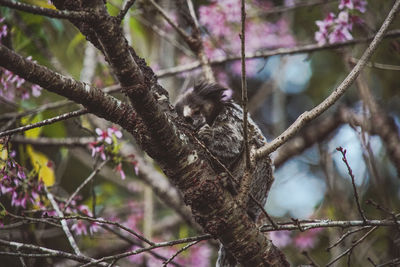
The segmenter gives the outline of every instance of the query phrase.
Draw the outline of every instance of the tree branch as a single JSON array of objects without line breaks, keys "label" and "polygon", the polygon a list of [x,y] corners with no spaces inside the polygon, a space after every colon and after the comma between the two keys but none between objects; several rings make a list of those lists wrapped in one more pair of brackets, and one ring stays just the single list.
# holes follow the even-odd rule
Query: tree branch
[{"label": "tree branch", "polygon": [[27,4],[13,0],[0,0],[0,6],[4,6],[18,10],[38,15],[41,15],[53,18],[67,19],[82,20],[89,20],[93,18],[93,14],[91,12],[81,11],[68,11],[62,10],[62,11],[46,8],[41,7]]},{"label": "tree branch", "polygon": [[[331,44],[320,45],[316,44],[311,44],[289,48],[280,48],[272,50],[266,51],[259,51],[252,53],[247,53],[246,59],[265,58],[277,55],[291,55],[305,53],[310,53],[324,50],[333,49],[350,46],[356,44],[364,43],[369,41],[373,39],[376,35],[372,35],[365,38],[360,38],[347,41],[339,43]],[[166,69],[157,71],[157,77],[162,78],[186,72],[191,71],[200,67],[201,65],[199,61],[195,61],[190,63]],[[241,56],[234,56],[230,57],[221,57],[209,60],[211,65],[218,65],[234,61],[241,60]],[[400,36],[400,30],[393,30],[387,32],[384,36],[384,38],[395,38]]]},{"label": "tree branch", "polygon": [[356,65],[341,84],[332,92],[330,96],[317,106],[310,111],[307,111],[300,115],[296,121],[285,131],[271,142],[260,148],[257,152],[257,158],[260,158],[274,151],[297,133],[305,124],[319,116],[331,106],[341,97],[354,81],[369,59],[377,48],[389,26],[394,19],[400,5],[400,0],[397,0],[390,11],[378,32]]},{"label": "tree branch", "polygon": [[6,136],[36,128],[51,124],[68,119],[70,118],[79,116],[87,113],[89,112],[85,109],[81,109],[76,111],[65,113],[61,115],[48,119],[35,123],[23,126],[13,129],[1,132],[0,133],[0,137]]}]

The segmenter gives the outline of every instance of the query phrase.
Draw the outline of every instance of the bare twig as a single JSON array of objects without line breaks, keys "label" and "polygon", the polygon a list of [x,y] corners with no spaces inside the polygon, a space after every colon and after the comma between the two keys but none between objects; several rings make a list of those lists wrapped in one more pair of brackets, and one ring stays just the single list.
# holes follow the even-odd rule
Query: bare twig
[{"label": "bare twig", "polygon": [[192,246],[197,244],[198,243],[202,241],[200,240],[196,240],[198,241],[194,241],[188,244],[180,249],[166,261],[164,262],[163,263],[163,267],[166,266],[178,255]]},{"label": "bare twig", "polygon": [[27,12],[38,15],[41,15],[53,18],[67,19],[80,20],[80,21],[84,20],[88,20],[94,16],[91,12],[83,11],[76,11],[58,10],[40,7],[27,4],[18,1],[12,0],[0,0],[0,6],[4,6],[15,9]]},{"label": "bare twig", "polygon": [[[400,66],[396,65],[385,64],[374,62],[369,62],[365,65],[372,68],[374,68],[384,70],[396,71],[400,71]],[[349,60],[351,63],[356,64],[359,60],[359,59],[352,57],[350,57]]]},{"label": "bare twig", "polygon": [[[265,224],[259,228],[263,232],[269,232],[279,230],[279,231],[284,230],[299,230],[299,225],[305,231],[316,228],[326,228],[337,227],[344,228],[364,226],[394,226],[397,224],[393,220],[389,220],[385,219],[386,220],[369,220],[365,223],[361,220],[341,221],[319,220],[299,220],[298,223],[291,222],[278,222],[277,227],[273,227],[273,226],[269,224]],[[400,223],[398,220],[397,223]]]},{"label": "bare twig", "polygon": [[354,248],[359,244],[375,230],[379,227],[376,226],[372,228],[367,232],[367,233],[358,240],[352,244],[350,248],[349,248],[332,260],[326,265],[327,267],[330,266],[341,258],[348,254],[349,253],[351,253]]},{"label": "bare twig", "polygon": [[106,266],[106,264],[98,262],[94,262],[95,260],[92,258],[82,255],[78,255],[58,250],[51,249],[44,247],[28,244],[0,239],[0,244],[4,246],[11,247],[18,249],[25,249],[34,251],[38,251],[43,253],[48,254],[52,257],[57,257],[70,259],[79,262],[85,263],[89,262],[93,262],[93,264],[99,266]]},{"label": "bare twig", "polygon": [[14,135],[11,139],[11,143],[26,144],[30,144],[36,146],[50,147],[54,146],[75,147],[84,147],[88,145],[90,143],[95,141],[96,139],[93,137],[76,137],[54,138],[43,137],[33,138],[29,138],[19,135]]},{"label": "bare twig", "polygon": [[363,54],[360,60],[339,86],[321,103],[310,111],[307,111],[300,115],[296,121],[286,130],[271,142],[260,148],[257,152],[257,159],[264,156],[274,151],[297,133],[305,124],[314,119],[324,112],[340,98],[350,86],[356,78],[374,52],[377,48],[389,26],[394,19],[400,4],[400,0],[397,0],[393,6],[375,37]]},{"label": "bare twig", "polygon": [[64,212],[71,202],[84,186],[91,181],[96,174],[100,171],[103,166],[107,164],[109,160],[105,160],[85,179],[83,183],[81,183],[78,187],[71,195],[66,202],[64,208]]},{"label": "bare twig", "polygon": [[367,259],[372,265],[376,267],[377,266],[374,262],[370,257],[367,257]]},{"label": "bare twig", "polygon": [[242,94],[243,121],[244,141],[246,157],[246,169],[249,170],[250,168],[250,151],[248,137],[248,116],[247,118],[248,110],[247,106],[248,102],[247,90],[246,71],[246,65],[245,56],[246,58],[245,49],[245,22],[246,20],[245,1],[241,0],[241,32],[240,36],[241,42],[241,58],[242,74],[241,76]]},{"label": "bare twig", "polygon": [[382,264],[376,265],[377,267],[392,266],[398,266],[398,265],[400,262],[400,258],[396,258],[394,259],[393,259],[389,261]]},{"label": "bare twig", "polygon": [[60,121],[79,116],[88,113],[88,109],[81,109],[76,111],[65,113],[61,115],[48,119],[39,122],[24,126],[9,130],[1,132],[0,133],[0,137],[1,137],[14,134],[20,132],[26,131],[35,128],[54,123]]},{"label": "bare twig", "polygon": [[178,244],[187,243],[195,241],[200,241],[210,239],[210,235],[204,235],[202,236],[192,237],[176,240],[165,242],[161,242],[151,246],[130,251],[110,256],[104,257],[81,266],[81,267],[85,267],[90,266],[94,264],[99,263],[106,261],[112,260],[119,259],[133,255],[134,255],[160,247],[172,246]]},{"label": "bare twig", "polygon": [[[311,53],[313,52],[344,47],[367,42],[373,39],[376,35],[372,35],[365,38],[360,38],[347,41],[339,43],[331,44],[320,45],[316,44],[311,44],[300,46],[293,47],[289,48],[280,48],[272,50],[264,51],[259,51],[252,53],[247,53],[246,59],[265,58],[277,55],[291,55],[305,53]],[[157,71],[156,73],[159,78],[163,78],[185,72],[191,71],[202,66],[199,61],[195,61],[190,63],[162,70]],[[228,62],[240,60],[242,58],[239,56],[233,56],[229,57],[220,57],[210,60],[210,65],[218,65],[223,64]],[[396,29],[397,30],[388,31],[384,36],[384,38],[394,38],[400,36],[400,30]]]},{"label": "bare twig", "polygon": [[307,251],[302,251],[302,254],[310,261],[310,265],[312,266],[319,267],[319,266],[311,257]]},{"label": "bare twig", "polygon": [[[71,233],[69,228],[65,219],[63,219],[60,221],[64,232],[65,232],[66,235],[70,244],[74,251],[77,255],[81,255],[82,254],[78,246],[77,245],[75,240]],[[57,203],[54,198],[54,197],[47,188],[45,185],[44,188],[46,192],[47,197],[49,200],[52,206],[56,212],[59,217],[64,217],[64,215],[62,211],[60,209]]]},{"label": "bare twig", "polygon": [[393,212],[389,210],[388,210],[377,203],[370,199],[365,203],[369,204],[373,205],[373,206],[391,216],[393,220],[396,224],[398,230],[400,231],[400,224],[397,223],[397,219],[398,215]]},{"label": "bare twig", "polygon": [[342,160],[345,164],[348,170],[348,172],[351,178],[353,190],[354,195],[358,210],[360,215],[364,222],[368,221],[367,220],[363,211],[361,207],[357,190],[355,182],[355,178],[353,174],[352,170],[347,160],[346,153],[347,151],[341,147],[337,147],[336,150],[342,153]]},{"label": "bare twig", "polygon": [[190,56],[194,56],[194,53],[186,47],[178,42],[175,38],[171,37],[171,34],[158,27],[157,25],[152,22],[148,21],[146,18],[138,17],[137,18],[141,23],[150,28],[157,34],[162,38],[163,38],[172,45],[176,47],[178,49],[182,51],[185,55]]},{"label": "bare twig", "polygon": [[344,240],[344,239],[352,234],[356,233],[363,230],[371,228],[371,226],[363,226],[363,227],[348,231],[341,236],[337,241],[328,247],[327,248],[326,250],[328,251],[332,249],[332,248],[336,246]]},{"label": "bare twig", "polygon": [[245,151],[245,168],[243,176],[240,182],[240,186],[239,191],[237,198],[239,203],[243,206],[247,205],[252,178],[251,173],[252,164],[250,160],[250,152],[248,132],[248,106],[247,108],[248,101],[247,90],[246,73],[245,50],[245,21],[246,19],[245,4],[244,0],[241,0],[241,32],[239,36],[241,40],[241,66],[242,70],[241,79],[242,101],[241,101],[243,112],[243,139]]},{"label": "bare twig", "polygon": [[116,18],[119,23],[123,20],[125,16],[128,12],[131,7],[135,4],[136,0],[128,0],[123,2],[125,3],[125,4],[123,8],[117,16]]},{"label": "bare twig", "polygon": [[200,33],[199,23],[194,10],[193,4],[191,0],[187,0],[188,7],[191,17],[192,21],[191,21],[193,29],[192,38],[186,41],[189,47],[196,53],[197,57],[200,61],[204,76],[207,81],[211,83],[215,83],[215,77],[209,62],[209,60],[204,50],[204,48],[202,40]]},{"label": "bare twig", "polygon": [[191,37],[180,27],[171,19],[162,7],[157,4],[154,0],[149,0],[149,1],[156,9],[161,15],[178,33],[188,44],[191,44],[193,41]]}]

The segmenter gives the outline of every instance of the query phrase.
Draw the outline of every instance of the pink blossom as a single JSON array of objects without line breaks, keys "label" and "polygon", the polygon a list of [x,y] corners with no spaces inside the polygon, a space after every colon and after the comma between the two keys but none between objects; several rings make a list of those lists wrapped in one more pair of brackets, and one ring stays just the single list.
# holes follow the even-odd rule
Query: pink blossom
[{"label": "pink blossom", "polygon": [[[97,232],[101,229],[98,223],[96,222],[90,222],[89,227],[89,233],[92,235]],[[99,219],[101,219],[100,217]]]},{"label": "pink blossom", "polygon": [[7,36],[7,25],[2,25],[0,28],[0,42],[2,38],[6,36]]},{"label": "pink blossom", "polygon": [[18,165],[18,169],[17,176],[21,179],[26,179],[26,176],[24,171],[22,167]]},{"label": "pink blossom", "polygon": [[363,13],[366,11],[366,7],[367,3],[365,0],[341,0],[339,5],[339,9],[346,9],[346,8],[351,10],[355,9]]},{"label": "pink blossom", "polygon": [[91,156],[94,157],[95,157],[96,151],[96,144],[97,146],[98,142],[90,142],[88,145],[91,150]]},{"label": "pink blossom", "polygon": [[36,97],[38,97],[42,94],[41,93],[42,88],[38,85],[34,84],[36,85],[32,85],[31,89],[32,91],[32,95]]},{"label": "pink blossom", "polygon": [[119,172],[122,180],[123,180],[127,177],[126,176],[122,168],[122,163],[120,163],[116,166],[115,170]]},{"label": "pink blossom", "polygon": [[114,125],[113,126],[107,129],[107,132],[109,136],[113,135],[114,134],[119,140],[122,136],[122,132]]},{"label": "pink blossom", "polygon": [[340,12],[336,21],[336,23],[344,28],[348,28],[348,30],[351,30],[352,28],[352,22],[349,18],[349,13],[347,11],[343,11],[341,12]]},{"label": "pink blossom", "polygon": [[309,249],[314,247],[318,241],[317,234],[322,231],[322,228],[316,228],[304,232],[300,232],[294,239],[294,243],[296,247],[303,250],[305,249]]},{"label": "pink blossom", "polygon": [[87,235],[87,229],[85,224],[82,220],[78,220],[77,222],[72,225],[71,230],[75,232],[76,235],[83,235],[81,234]]},{"label": "pink blossom", "polygon": [[358,10],[362,13],[364,13],[366,10],[367,2],[364,0],[353,0],[354,8]]},{"label": "pink blossom", "polygon": [[339,5],[339,9],[345,9],[343,8],[353,9],[354,7],[353,0],[341,0]]},{"label": "pink blossom", "polygon": [[329,43],[331,43],[331,44],[345,41],[354,39],[353,38],[353,37],[349,31],[349,30],[347,27],[337,26],[329,36]]},{"label": "pink blossom", "polygon": [[84,205],[80,205],[77,207],[79,211],[85,215],[85,216],[92,217],[93,215],[88,206]]},{"label": "pink blossom", "polygon": [[112,140],[110,136],[109,136],[107,131],[104,131],[98,128],[96,128],[95,131],[97,134],[98,135],[97,140],[100,141],[104,141],[109,144],[112,144]]},{"label": "pink blossom", "polygon": [[[240,27],[241,15],[240,0],[222,0],[220,1],[214,1],[209,5],[200,6],[199,13],[200,23],[204,25],[211,34],[204,36],[204,41],[203,45],[207,56],[213,58],[224,56],[228,53],[231,54],[236,54],[240,53],[241,46],[241,42],[238,36]],[[290,32],[290,27],[284,19],[280,19],[274,23],[262,23],[253,18],[249,17],[246,22],[246,34],[247,38],[246,45],[246,52],[252,52],[270,48],[294,46],[295,42]],[[258,61],[250,61],[246,63],[248,76],[257,74]],[[263,3],[256,2],[247,4],[246,8],[250,10],[266,9],[270,8]],[[240,73],[241,68],[240,64],[233,64],[233,70],[236,73]],[[210,35],[213,36],[211,40]]]},{"label": "pink blossom", "polygon": [[91,154],[93,158],[94,156],[95,158],[96,154],[100,154],[100,157],[104,160],[106,160],[105,149],[104,145],[99,143],[100,142],[90,142],[88,145],[91,150]]},{"label": "pink blossom", "polygon": [[269,236],[271,240],[274,245],[280,248],[286,247],[288,245],[292,242],[292,239],[290,235],[292,233],[289,231],[274,231],[269,233]]}]

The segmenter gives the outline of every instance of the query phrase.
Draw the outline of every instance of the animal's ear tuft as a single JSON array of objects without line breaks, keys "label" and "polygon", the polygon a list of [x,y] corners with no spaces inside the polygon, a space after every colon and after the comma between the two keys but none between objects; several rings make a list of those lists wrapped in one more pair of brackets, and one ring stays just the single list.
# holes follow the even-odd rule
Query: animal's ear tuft
[{"label": "animal's ear tuft", "polygon": [[194,90],[197,94],[205,99],[208,99],[217,102],[222,101],[224,96],[224,92],[228,90],[228,89],[218,84],[214,83],[209,83],[202,81],[194,86]]}]

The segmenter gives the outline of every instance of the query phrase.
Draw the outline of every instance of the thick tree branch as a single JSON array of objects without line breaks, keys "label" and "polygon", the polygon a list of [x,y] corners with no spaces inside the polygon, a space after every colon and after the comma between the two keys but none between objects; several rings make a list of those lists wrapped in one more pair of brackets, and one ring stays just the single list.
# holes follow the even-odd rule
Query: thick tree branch
[{"label": "thick tree branch", "polygon": [[94,17],[90,12],[82,11],[64,11],[66,10],[60,11],[56,10],[27,4],[13,0],[0,0],[0,6],[4,6],[23,11],[38,15],[41,15],[53,18],[67,19],[82,20],[89,20]]},{"label": "thick tree branch", "polygon": [[117,99],[105,93],[101,90],[84,83],[75,81],[74,79],[61,75],[45,67],[24,58],[0,44],[0,66],[1,66],[17,74],[25,79],[37,84],[50,91],[65,97],[75,102],[83,105],[90,112],[98,116],[109,120],[120,125],[129,131],[135,126],[135,114],[130,106],[123,103]]}]

